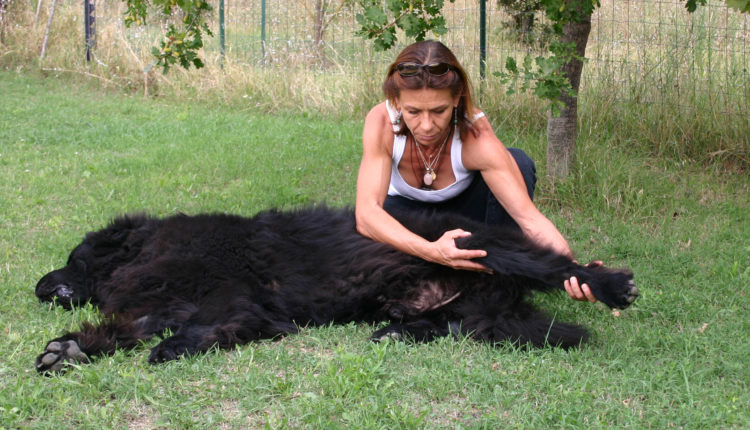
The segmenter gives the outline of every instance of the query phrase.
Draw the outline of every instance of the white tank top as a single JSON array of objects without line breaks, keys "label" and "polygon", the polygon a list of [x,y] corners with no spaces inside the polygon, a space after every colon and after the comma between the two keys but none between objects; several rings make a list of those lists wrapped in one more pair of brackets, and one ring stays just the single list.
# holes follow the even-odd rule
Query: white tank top
[{"label": "white tank top", "polygon": [[[407,140],[405,135],[395,135],[393,149],[391,178],[388,193],[391,196],[402,196],[414,200],[430,203],[442,202],[455,197],[468,188],[476,173],[465,168],[462,162],[462,142],[457,127],[453,134],[451,148],[451,165],[456,181],[446,187],[438,190],[429,190],[416,188],[406,183],[400,174],[398,167],[405,150]],[[386,101],[386,107],[395,133],[400,128],[397,122],[400,113],[388,101]],[[475,120],[485,115],[481,112],[474,116]]]}]

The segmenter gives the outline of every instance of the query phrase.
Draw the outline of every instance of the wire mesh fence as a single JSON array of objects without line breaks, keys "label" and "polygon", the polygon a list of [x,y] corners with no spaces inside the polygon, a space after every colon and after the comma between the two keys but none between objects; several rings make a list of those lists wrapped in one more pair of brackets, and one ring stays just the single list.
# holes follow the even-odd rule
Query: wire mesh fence
[{"label": "wire mesh fence", "polygon": [[587,53],[592,65],[587,72],[588,82],[598,81],[610,86],[621,97],[645,103],[665,103],[678,110],[685,101],[700,98],[718,106],[720,111],[728,113],[737,112],[747,116],[750,91],[750,29],[748,15],[742,15],[727,8],[723,2],[712,2],[694,14],[685,13],[684,2],[674,1],[608,1],[596,13]]},{"label": "wire mesh fence", "polygon": [[[746,117],[750,110],[750,16],[727,8],[722,0],[712,0],[692,14],[685,11],[684,0],[604,0],[594,14],[587,52],[581,91],[585,93],[591,87],[603,87],[616,94],[617,99],[675,109],[699,99],[723,113]],[[225,47],[221,49],[219,36],[206,40],[205,55],[210,58],[225,55],[227,60],[247,68],[278,67],[310,70],[316,73],[334,68],[340,71],[368,69],[383,71],[399,49],[410,41],[401,36],[401,45],[386,53],[375,51],[369,42],[356,35],[358,6],[352,0],[224,0]],[[494,79],[492,72],[502,69],[506,57],[544,54],[549,36],[545,23],[538,12],[520,29],[512,13],[496,0],[486,0],[487,62],[488,79]],[[476,83],[479,79],[480,0],[457,0],[446,4],[443,11],[450,31],[438,38],[453,49]],[[135,52],[149,52],[162,30],[153,26],[122,30]],[[123,5],[121,1],[99,0],[95,8],[100,28],[122,20]],[[216,34],[219,29],[218,14],[214,13],[212,26]],[[217,11],[221,0],[210,0]]]}]

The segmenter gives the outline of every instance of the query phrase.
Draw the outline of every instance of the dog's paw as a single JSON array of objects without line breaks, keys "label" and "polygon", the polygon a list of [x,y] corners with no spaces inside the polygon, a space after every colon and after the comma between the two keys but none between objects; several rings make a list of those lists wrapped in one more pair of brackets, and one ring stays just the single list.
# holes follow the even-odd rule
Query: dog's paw
[{"label": "dog's paw", "polygon": [[632,278],[618,285],[614,285],[604,301],[610,308],[624,309],[631,305],[639,295],[639,291]]},{"label": "dog's paw", "polygon": [[376,331],[370,336],[370,340],[377,343],[390,339],[395,341],[399,341],[403,339],[403,329],[399,326],[394,325],[390,325]]},{"label": "dog's paw", "polygon": [[43,353],[38,356],[36,360],[36,370],[43,374],[57,373],[65,370],[70,364],[81,363],[88,363],[90,358],[82,351],[75,340],[54,340],[47,345]]},{"label": "dog's paw", "polygon": [[590,287],[592,292],[596,298],[610,307],[618,309],[624,309],[631,305],[639,295],[639,291],[634,282],[632,273],[625,270],[614,270],[601,268],[597,268],[591,278],[585,281]]},{"label": "dog's paw", "polygon": [[621,301],[622,301],[628,304],[624,306],[629,306],[639,295],[639,291],[634,281],[631,278],[626,285],[626,290],[621,297]]},{"label": "dog's paw", "polygon": [[163,345],[163,342],[158,345],[152,349],[149,355],[148,361],[153,364],[162,363],[174,360],[180,357],[182,353],[173,347],[167,345]]},{"label": "dog's paw", "polygon": [[393,323],[383,328],[376,331],[371,335],[370,339],[375,342],[379,342],[388,339],[400,341],[419,342],[428,342],[434,340],[435,338],[457,333],[460,331],[460,323],[454,322],[438,325],[432,321],[425,319],[421,320],[417,320],[404,323]]},{"label": "dog's paw", "polygon": [[162,363],[178,359],[183,356],[195,354],[197,350],[196,346],[190,345],[182,336],[174,336],[167,338],[151,349],[148,361],[153,364]]}]

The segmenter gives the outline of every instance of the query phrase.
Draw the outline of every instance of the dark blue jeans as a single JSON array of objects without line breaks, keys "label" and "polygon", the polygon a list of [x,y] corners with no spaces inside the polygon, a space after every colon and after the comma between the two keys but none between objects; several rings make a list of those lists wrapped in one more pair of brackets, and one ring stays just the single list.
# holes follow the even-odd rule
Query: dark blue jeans
[{"label": "dark blue jeans", "polygon": [[[396,210],[400,211],[409,210],[431,212],[449,212],[456,213],[487,224],[498,225],[504,225],[518,228],[517,224],[497,200],[479,173],[477,173],[469,187],[464,192],[449,200],[437,203],[427,203],[413,200],[400,196],[387,196],[384,205],[384,209],[389,212]],[[525,182],[529,196],[533,199],[536,181],[536,169],[533,160],[522,150],[515,148],[508,148],[519,167]]]}]

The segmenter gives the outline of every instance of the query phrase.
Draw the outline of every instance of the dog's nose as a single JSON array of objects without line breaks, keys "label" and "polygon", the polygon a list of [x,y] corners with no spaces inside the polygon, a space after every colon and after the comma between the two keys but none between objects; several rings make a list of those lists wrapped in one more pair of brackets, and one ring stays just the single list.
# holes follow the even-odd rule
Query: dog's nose
[{"label": "dog's nose", "polygon": [[56,296],[62,298],[69,298],[71,297],[73,293],[73,289],[69,286],[65,284],[59,284],[54,287],[54,291]]},{"label": "dog's nose", "polygon": [[61,298],[69,299],[73,293],[73,289],[68,285],[63,283],[53,284],[47,284],[43,282],[40,282],[36,289],[36,295],[42,300],[51,300],[56,297]]}]

